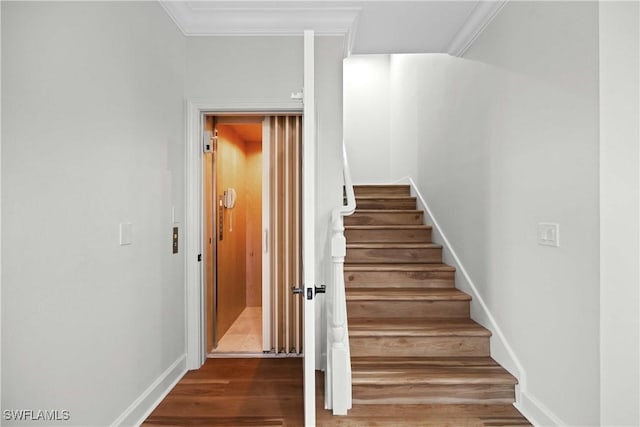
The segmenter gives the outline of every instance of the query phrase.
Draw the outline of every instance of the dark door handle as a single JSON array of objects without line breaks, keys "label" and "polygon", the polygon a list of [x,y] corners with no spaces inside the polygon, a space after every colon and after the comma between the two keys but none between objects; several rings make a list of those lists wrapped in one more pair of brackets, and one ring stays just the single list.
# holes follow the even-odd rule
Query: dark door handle
[{"label": "dark door handle", "polygon": [[320,293],[323,294],[327,293],[326,292],[326,285],[321,285],[320,287],[316,286],[314,286],[314,290],[316,295]]}]

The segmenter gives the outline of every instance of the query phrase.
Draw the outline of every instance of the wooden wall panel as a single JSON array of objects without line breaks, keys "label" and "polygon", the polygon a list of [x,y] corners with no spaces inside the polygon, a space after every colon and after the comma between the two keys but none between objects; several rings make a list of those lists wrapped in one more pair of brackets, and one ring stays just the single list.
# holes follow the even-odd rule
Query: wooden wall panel
[{"label": "wooden wall panel", "polygon": [[[247,209],[246,225],[247,247],[246,265],[247,269],[246,296],[246,305],[252,307],[261,306],[262,302],[262,142],[246,142],[246,156],[247,162],[246,166]],[[260,128],[262,125],[255,125]]]},{"label": "wooden wall panel", "polygon": [[[220,208],[217,202],[217,219],[222,219],[222,224],[218,224],[217,247],[217,338],[222,337],[246,306],[246,213],[247,207],[245,143],[229,125],[217,125],[218,141],[216,156],[216,183],[218,199],[222,196],[226,188],[235,188],[237,195],[236,206],[232,209]],[[222,229],[222,239],[220,239],[220,229]]]},{"label": "wooden wall panel", "polygon": [[300,217],[301,207],[300,176],[301,156],[301,117],[293,116],[270,117],[270,172],[271,192],[270,197],[271,239],[270,243],[271,265],[271,291],[272,346],[275,351],[285,353],[302,353],[302,322],[301,297],[291,293],[292,286],[300,286],[302,282],[301,259],[301,221]]}]

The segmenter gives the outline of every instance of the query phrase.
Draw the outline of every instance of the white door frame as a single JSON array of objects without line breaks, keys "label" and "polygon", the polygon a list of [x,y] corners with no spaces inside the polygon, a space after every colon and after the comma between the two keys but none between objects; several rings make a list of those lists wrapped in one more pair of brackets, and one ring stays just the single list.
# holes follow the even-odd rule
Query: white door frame
[{"label": "white door frame", "polygon": [[315,286],[316,282],[315,267],[316,260],[315,233],[316,222],[315,218],[316,170],[315,164],[316,142],[315,83],[315,41],[314,30],[304,30],[304,108],[302,148],[302,235],[303,289],[303,335],[304,423],[306,427],[314,427],[316,415],[315,400],[315,337]]},{"label": "white door frame", "polygon": [[186,114],[185,180],[185,223],[184,227],[185,253],[185,306],[186,328],[186,355],[187,369],[191,370],[200,368],[206,360],[205,332],[204,261],[198,261],[198,256],[204,257],[204,244],[203,233],[204,227],[203,204],[202,161],[203,113],[253,113],[260,115],[295,113],[299,114],[304,110],[300,100],[246,101],[211,99],[191,99],[186,102],[185,110]]}]

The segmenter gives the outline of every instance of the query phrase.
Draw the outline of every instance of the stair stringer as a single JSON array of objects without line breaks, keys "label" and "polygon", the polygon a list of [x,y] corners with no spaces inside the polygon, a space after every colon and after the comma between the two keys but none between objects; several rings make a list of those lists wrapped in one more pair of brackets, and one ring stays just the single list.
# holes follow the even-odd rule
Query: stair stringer
[{"label": "stair stringer", "polygon": [[522,400],[522,394],[527,388],[527,379],[526,372],[515,352],[509,343],[471,278],[447,238],[412,178],[407,176],[394,182],[394,184],[405,184],[410,186],[412,196],[416,197],[418,209],[422,209],[425,213],[424,218],[426,224],[432,226],[432,241],[443,246],[443,261],[455,267],[457,272],[455,276],[456,288],[468,293],[472,296],[471,305],[471,318],[491,331],[490,346],[491,357],[519,380],[515,390],[516,400],[516,407]]}]

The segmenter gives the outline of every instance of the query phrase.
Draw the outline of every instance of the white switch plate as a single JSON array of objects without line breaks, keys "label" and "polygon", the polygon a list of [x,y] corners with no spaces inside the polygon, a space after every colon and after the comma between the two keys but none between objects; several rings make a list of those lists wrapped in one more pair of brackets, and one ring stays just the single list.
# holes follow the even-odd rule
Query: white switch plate
[{"label": "white switch plate", "polygon": [[133,224],[131,223],[120,223],[120,245],[132,245],[133,243]]},{"label": "white switch plate", "polygon": [[555,223],[538,223],[538,244],[541,245],[556,247],[559,247],[559,224]]}]

